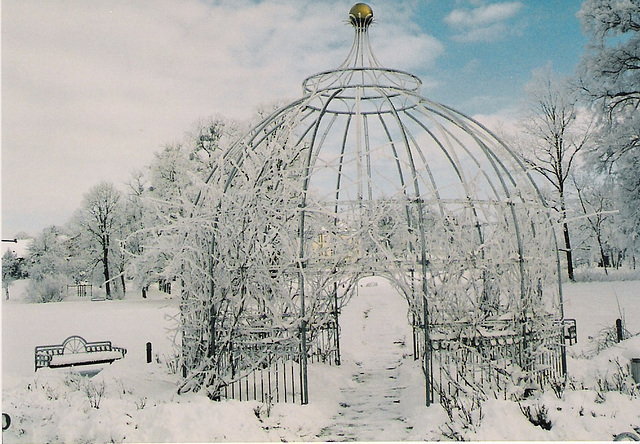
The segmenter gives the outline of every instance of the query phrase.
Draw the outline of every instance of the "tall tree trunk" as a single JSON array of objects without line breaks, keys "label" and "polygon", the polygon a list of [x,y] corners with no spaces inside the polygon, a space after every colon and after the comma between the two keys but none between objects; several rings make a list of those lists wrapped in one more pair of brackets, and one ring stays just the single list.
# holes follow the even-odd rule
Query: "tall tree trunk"
[{"label": "tall tree trunk", "polygon": [[563,233],[564,237],[567,265],[568,277],[571,282],[575,281],[574,274],[572,259],[572,253],[568,225],[566,221],[563,224]]},{"label": "tall tree trunk", "polygon": [[575,282],[573,265],[572,258],[572,252],[569,231],[567,220],[566,206],[565,204],[564,187],[560,186],[558,190],[560,199],[560,203],[563,225],[563,232],[567,265],[568,277],[571,282]]},{"label": "tall tree trunk", "polygon": [[596,235],[596,239],[599,247],[601,262],[605,272],[605,275],[608,275],[607,266],[604,249],[601,238],[600,234]]},{"label": "tall tree trunk", "polygon": [[126,280],[124,272],[124,266],[121,266],[119,271],[121,275],[120,275],[122,290],[122,296],[123,298],[126,292]]},{"label": "tall tree trunk", "polygon": [[106,295],[107,299],[111,299],[111,294],[110,277],[108,257],[109,243],[109,236],[103,236],[103,272],[105,281],[105,285]]}]

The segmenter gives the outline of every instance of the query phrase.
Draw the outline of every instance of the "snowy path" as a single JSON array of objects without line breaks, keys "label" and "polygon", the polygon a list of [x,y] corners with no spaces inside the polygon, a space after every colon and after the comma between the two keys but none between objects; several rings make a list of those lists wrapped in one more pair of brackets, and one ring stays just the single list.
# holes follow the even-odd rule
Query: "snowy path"
[{"label": "snowy path", "polygon": [[331,426],[324,429],[317,438],[327,441],[399,441],[408,439],[413,426],[407,423],[407,412],[414,408],[416,400],[415,392],[421,390],[413,385],[416,370],[411,353],[411,331],[406,318],[398,313],[406,312],[407,306],[403,298],[381,281],[379,286],[367,286],[367,279],[360,282],[359,294],[345,309],[341,318],[342,334],[343,365],[351,369],[352,377],[349,385],[341,388],[340,409]]}]

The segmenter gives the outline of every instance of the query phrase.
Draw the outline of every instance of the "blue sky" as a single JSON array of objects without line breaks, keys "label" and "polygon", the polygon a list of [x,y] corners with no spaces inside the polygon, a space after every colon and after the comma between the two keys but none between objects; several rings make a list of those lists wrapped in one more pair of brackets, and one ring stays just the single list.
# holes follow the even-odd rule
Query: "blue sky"
[{"label": "blue sky", "polygon": [[[570,75],[578,63],[587,39],[582,33],[576,14],[582,2],[578,0],[539,0],[496,2],[455,2],[436,0],[417,2],[416,21],[424,32],[431,34],[445,45],[445,50],[436,62],[435,74],[441,83],[439,87],[430,92],[433,99],[455,107],[468,114],[493,112],[514,106],[522,94],[524,85],[530,81],[532,70],[551,62],[554,69],[561,74]],[[488,11],[491,6],[503,6],[502,14],[497,10],[493,16],[489,12],[482,20],[480,10]],[[459,12],[457,22],[449,18]]]},{"label": "blue sky", "polygon": [[[2,238],[24,231],[35,235],[47,225],[66,223],[88,190],[102,180],[110,181],[123,189],[133,170],[143,168],[164,145],[180,139],[200,120],[215,115],[246,119],[260,106],[301,96],[301,82],[311,74],[338,66],[348,53],[353,33],[346,20],[352,1],[266,0],[163,0],[131,2],[127,0],[79,1],[2,0]],[[551,63],[558,72],[569,75],[578,63],[586,42],[575,15],[580,7],[580,0],[501,1],[497,0],[382,0],[370,2],[377,22],[370,30],[374,52],[383,65],[412,72],[423,80],[423,94],[491,124],[516,118],[524,86],[530,81],[532,70]]]}]

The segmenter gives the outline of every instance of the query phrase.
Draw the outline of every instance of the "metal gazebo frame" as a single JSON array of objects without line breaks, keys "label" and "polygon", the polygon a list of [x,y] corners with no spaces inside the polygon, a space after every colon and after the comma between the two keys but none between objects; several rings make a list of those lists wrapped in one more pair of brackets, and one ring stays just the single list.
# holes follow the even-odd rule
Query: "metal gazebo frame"
[{"label": "metal gazebo frame", "polygon": [[181,320],[183,332],[183,372],[189,386],[211,387],[211,396],[308,402],[307,366],[309,358],[339,363],[339,312],[360,277],[372,274],[384,275],[406,296],[414,329],[414,355],[424,363],[426,404],[471,391],[481,396],[496,388],[505,393],[509,384],[542,385],[564,380],[566,373],[560,261],[553,227],[539,190],[518,156],[480,123],[448,107],[420,96],[421,80],[410,73],[383,67],[372,53],[368,32],[374,16],[370,6],[359,3],[350,10],[350,21],[356,33],[348,58],[336,69],[316,74],[303,81],[303,97],[274,112],[221,156],[196,201],[201,229],[186,236],[185,251],[197,251],[198,274],[185,282]]}]

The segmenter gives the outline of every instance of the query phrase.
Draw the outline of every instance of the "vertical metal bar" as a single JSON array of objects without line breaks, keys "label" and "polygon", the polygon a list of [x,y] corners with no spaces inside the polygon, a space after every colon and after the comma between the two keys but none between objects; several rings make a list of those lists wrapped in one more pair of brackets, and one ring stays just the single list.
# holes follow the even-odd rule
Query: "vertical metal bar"
[{"label": "vertical metal bar", "polygon": [[307,346],[306,333],[307,327],[305,301],[305,282],[304,275],[305,259],[304,255],[305,243],[305,214],[307,194],[309,187],[311,172],[311,163],[314,152],[315,144],[320,123],[326,112],[327,108],[333,99],[341,93],[343,89],[337,89],[325,103],[316,121],[305,164],[305,171],[303,179],[302,194],[302,200],[300,204],[299,227],[298,233],[299,239],[298,266],[298,289],[300,297],[300,304],[301,308],[300,317],[301,321],[300,325],[301,381],[301,404],[308,404],[307,356]]},{"label": "vertical metal bar", "polygon": [[366,175],[367,197],[370,203],[373,201],[372,184],[371,154],[368,125],[367,116],[365,113],[362,117],[364,135],[365,149],[364,153],[365,155]]},{"label": "vertical metal bar", "polygon": [[285,355],[285,358],[283,362],[283,375],[284,395],[284,401],[286,404],[287,400],[287,387],[286,368],[287,360]]},{"label": "vertical metal bar", "polygon": [[307,359],[306,336],[306,328],[305,323],[304,319],[302,323],[303,324],[302,329],[301,336],[302,334],[301,351],[302,355],[300,365],[301,380],[300,384],[301,388],[301,404],[304,405],[308,404],[308,391],[307,368]]},{"label": "vertical metal bar", "polygon": [[361,109],[361,105],[362,87],[355,87],[355,113],[356,135],[356,142],[355,146],[357,178],[357,201],[361,206],[363,198],[363,170],[362,163],[362,129],[363,125]]},{"label": "vertical metal bar", "polygon": [[276,360],[275,363],[275,367],[274,374],[275,378],[276,394],[276,402],[280,402],[280,387],[278,373],[278,360]]},{"label": "vertical metal bar", "polygon": [[271,402],[272,402],[272,395],[271,376],[271,371],[272,367],[271,358],[269,361],[269,366],[267,367],[268,383],[268,401]]},{"label": "vertical metal bar", "polygon": [[292,402],[294,403],[296,402],[295,389],[295,360],[292,360],[291,373],[291,377],[292,391],[293,397]]},{"label": "vertical metal bar", "polygon": [[336,187],[335,199],[334,214],[334,225],[337,225],[337,214],[339,209],[338,206],[341,188],[342,172],[344,165],[344,157],[346,146],[347,138],[351,120],[351,115],[349,115],[347,119],[343,136],[340,155],[337,174]]},{"label": "vertical metal bar", "polygon": [[414,270],[413,266],[410,270],[411,288],[412,314],[413,348],[414,360],[419,359],[419,347],[418,342],[419,340],[418,329],[416,325],[416,313],[415,300],[416,302],[415,293],[415,281]]},{"label": "vertical metal bar", "polygon": [[433,401],[433,395],[431,357],[432,352],[429,338],[428,323],[428,310],[426,296],[426,291],[423,294],[423,317],[424,339],[424,357],[425,377],[426,407],[430,406]]}]

